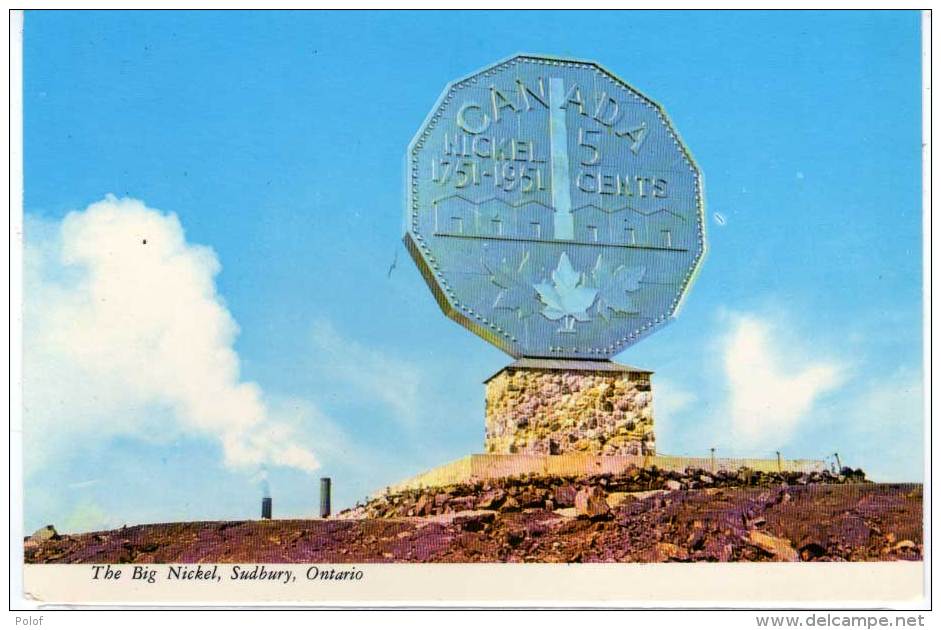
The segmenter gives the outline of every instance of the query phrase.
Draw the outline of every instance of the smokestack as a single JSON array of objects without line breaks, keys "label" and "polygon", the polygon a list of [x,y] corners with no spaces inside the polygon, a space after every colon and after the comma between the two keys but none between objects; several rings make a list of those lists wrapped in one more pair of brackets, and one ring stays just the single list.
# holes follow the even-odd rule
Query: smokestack
[{"label": "smokestack", "polygon": [[329,518],[331,511],[331,479],[328,477],[322,477],[320,481],[320,518]]},{"label": "smokestack", "polygon": [[261,519],[272,519],[272,501],[271,497],[262,497],[262,502]]}]

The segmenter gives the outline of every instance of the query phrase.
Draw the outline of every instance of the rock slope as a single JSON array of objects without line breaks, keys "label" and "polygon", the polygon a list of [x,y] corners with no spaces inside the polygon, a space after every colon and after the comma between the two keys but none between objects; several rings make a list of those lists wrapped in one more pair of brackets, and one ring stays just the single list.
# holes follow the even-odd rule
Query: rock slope
[{"label": "rock slope", "polygon": [[[917,484],[823,484],[659,489],[625,492],[605,490],[600,484],[564,487],[558,502],[572,506],[532,505],[524,487],[511,494],[508,488],[490,488],[491,509],[473,508],[420,516],[153,524],[75,535],[61,535],[45,528],[24,543],[26,563],[355,563],[388,562],[669,562],[921,560],[922,556],[922,486]],[[496,489],[506,492],[501,502]]]}]

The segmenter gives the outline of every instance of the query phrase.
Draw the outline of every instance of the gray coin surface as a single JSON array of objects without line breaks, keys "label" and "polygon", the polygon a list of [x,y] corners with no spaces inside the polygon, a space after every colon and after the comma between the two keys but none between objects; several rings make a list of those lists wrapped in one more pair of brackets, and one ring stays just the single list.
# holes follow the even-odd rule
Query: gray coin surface
[{"label": "gray coin surface", "polygon": [[608,359],[672,319],[706,250],[701,173],[661,107],[594,62],[519,55],[448,85],[407,150],[406,245],[446,315],[513,356]]}]

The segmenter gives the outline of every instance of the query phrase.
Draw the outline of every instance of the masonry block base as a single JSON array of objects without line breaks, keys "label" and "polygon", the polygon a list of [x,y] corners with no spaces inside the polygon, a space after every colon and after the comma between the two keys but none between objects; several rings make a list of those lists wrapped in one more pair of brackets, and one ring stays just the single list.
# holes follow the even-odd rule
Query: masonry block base
[{"label": "masonry block base", "polygon": [[655,454],[651,372],[606,361],[575,361],[532,359],[520,359],[486,380],[485,451],[491,454],[517,454],[556,455],[570,453],[641,456]]}]

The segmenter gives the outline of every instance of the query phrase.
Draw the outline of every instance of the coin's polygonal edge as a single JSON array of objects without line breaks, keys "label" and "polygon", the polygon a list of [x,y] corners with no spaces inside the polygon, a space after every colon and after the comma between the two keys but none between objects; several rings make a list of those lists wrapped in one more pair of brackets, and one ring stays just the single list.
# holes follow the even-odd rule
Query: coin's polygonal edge
[{"label": "coin's polygonal edge", "polygon": [[[448,83],[410,142],[406,154],[406,193],[407,204],[404,243],[445,315],[516,358],[523,357],[514,338],[502,329],[494,330],[495,326],[479,314],[462,305],[439,271],[430,250],[417,228],[417,202],[415,198],[417,173],[417,153],[457,89],[469,81],[521,61],[541,64],[591,67],[653,108],[695,176],[698,238],[698,248],[668,312],[662,314],[653,321],[609,345],[611,351],[601,354],[585,352],[574,355],[581,358],[588,353],[596,358],[613,356],[647,336],[675,318],[692,283],[701,268],[707,249],[705,235],[705,208],[702,171],[665,110],[658,102],[648,97],[601,64],[595,61],[552,56],[518,53]],[[573,355],[568,351],[552,353],[529,352],[525,356],[559,358]]]}]

